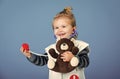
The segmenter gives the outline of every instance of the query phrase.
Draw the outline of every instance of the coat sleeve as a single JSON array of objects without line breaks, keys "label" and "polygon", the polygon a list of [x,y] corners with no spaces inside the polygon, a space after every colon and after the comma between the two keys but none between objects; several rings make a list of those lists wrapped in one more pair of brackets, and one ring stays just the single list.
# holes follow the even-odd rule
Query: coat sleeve
[{"label": "coat sleeve", "polygon": [[77,56],[77,57],[79,61],[78,67],[81,68],[87,67],[89,64],[90,63],[88,53],[89,55],[89,48],[87,47],[81,51]]},{"label": "coat sleeve", "polygon": [[30,62],[38,66],[42,66],[47,64],[48,58],[47,53],[43,54],[45,55],[40,55],[32,53],[31,52],[31,57],[29,58],[27,58]]}]

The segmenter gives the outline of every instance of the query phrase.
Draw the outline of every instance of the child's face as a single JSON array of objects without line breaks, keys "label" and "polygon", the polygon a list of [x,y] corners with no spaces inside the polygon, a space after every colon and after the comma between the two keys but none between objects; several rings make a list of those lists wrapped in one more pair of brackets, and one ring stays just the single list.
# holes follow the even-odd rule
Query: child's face
[{"label": "child's face", "polygon": [[66,18],[59,18],[55,20],[54,20],[53,24],[53,28],[55,36],[58,38],[67,38],[73,33],[74,33],[75,28],[76,29],[75,25],[74,28],[71,24],[71,23],[70,19]]}]

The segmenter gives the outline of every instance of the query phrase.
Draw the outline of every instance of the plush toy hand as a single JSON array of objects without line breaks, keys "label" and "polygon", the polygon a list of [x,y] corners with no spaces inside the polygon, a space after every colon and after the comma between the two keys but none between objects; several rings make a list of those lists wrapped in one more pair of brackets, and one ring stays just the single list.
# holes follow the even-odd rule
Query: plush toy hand
[{"label": "plush toy hand", "polygon": [[58,55],[52,47],[49,51],[50,54],[53,58],[57,58],[58,56]]},{"label": "plush toy hand", "polygon": [[79,51],[79,49],[77,47],[73,47],[72,50],[72,52],[75,56]]}]

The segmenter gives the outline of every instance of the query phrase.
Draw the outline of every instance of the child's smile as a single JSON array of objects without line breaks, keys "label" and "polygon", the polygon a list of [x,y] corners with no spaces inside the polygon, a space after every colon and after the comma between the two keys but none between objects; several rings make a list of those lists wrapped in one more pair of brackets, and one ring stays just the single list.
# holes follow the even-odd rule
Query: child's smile
[{"label": "child's smile", "polygon": [[62,33],[58,34],[58,36],[62,37],[65,36],[66,33]]}]

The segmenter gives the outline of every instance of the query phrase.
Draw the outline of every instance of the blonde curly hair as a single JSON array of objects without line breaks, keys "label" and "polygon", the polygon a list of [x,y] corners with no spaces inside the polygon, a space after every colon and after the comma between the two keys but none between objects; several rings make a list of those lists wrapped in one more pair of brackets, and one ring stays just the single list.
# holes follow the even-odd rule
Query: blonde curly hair
[{"label": "blonde curly hair", "polygon": [[76,21],[73,13],[72,12],[72,7],[65,7],[62,11],[55,15],[53,19],[52,25],[53,27],[53,22],[57,19],[63,17],[70,19],[71,23],[72,26],[75,27],[76,27]]}]

